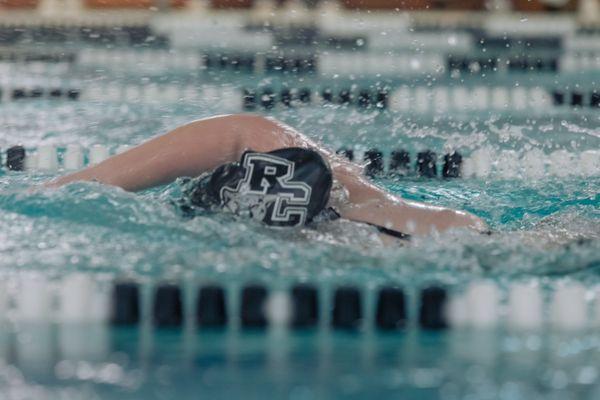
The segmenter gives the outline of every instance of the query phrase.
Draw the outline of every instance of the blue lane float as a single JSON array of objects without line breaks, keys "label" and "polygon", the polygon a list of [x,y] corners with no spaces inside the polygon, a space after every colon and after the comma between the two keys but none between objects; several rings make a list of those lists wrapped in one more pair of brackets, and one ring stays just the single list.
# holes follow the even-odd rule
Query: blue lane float
[{"label": "blue lane float", "polygon": [[181,289],[177,285],[171,284],[165,284],[157,287],[154,294],[153,307],[153,322],[155,326],[168,328],[169,327],[179,327],[182,325],[184,312],[183,310],[182,293]]},{"label": "blue lane float", "polygon": [[590,102],[591,106],[600,109],[600,92],[593,92],[591,95]]},{"label": "blue lane float", "polygon": [[228,70],[238,72],[255,73],[256,56],[253,54],[245,54],[241,53],[239,54],[229,56],[220,54],[204,54],[202,57],[202,66],[208,71],[226,71]]},{"label": "blue lane float", "polygon": [[556,89],[551,91],[552,102],[555,107],[564,107],[579,108],[600,110],[600,93],[595,91],[587,93],[581,91],[569,90],[562,90]]},{"label": "blue lane float", "polygon": [[308,285],[297,285],[292,288],[291,294],[293,315],[291,324],[295,329],[315,327],[318,323],[319,319],[319,297],[317,289]]},{"label": "blue lane float", "polygon": [[446,288],[434,286],[422,290],[420,297],[419,320],[420,327],[427,330],[438,330],[447,329],[448,324],[445,313],[446,302],[448,298]]},{"label": "blue lane float", "polygon": [[363,301],[361,293],[359,289],[354,287],[343,287],[337,289],[334,294],[332,318],[331,320],[333,328],[348,330],[355,330],[359,328],[361,324],[363,315],[362,305]]},{"label": "blue lane float", "polygon": [[442,172],[442,176],[445,178],[457,178],[461,176],[461,170],[462,162],[463,158],[461,154],[455,151],[449,154],[445,154],[443,159],[444,161]]},{"label": "blue lane float", "polygon": [[264,286],[258,285],[251,285],[243,288],[241,296],[241,305],[240,320],[242,328],[265,328],[268,323],[265,313],[265,308],[267,297],[267,290]]},{"label": "blue lane float", "polygon": [[510,38],[506,35],[499,36],[488,34],[480,34],[475,37],[475,43],[481,48],[502,52],[514,51],[517,49],[522,53],[526,54],[534,50],[552,50],[554,51],[563,49],[563,41],[561,36],[547,35],[529,35],[525,36],[519,35],[510,35]]},{"label": "blue lane float", "polygon": [[208,328],[221,328],[226,326],[228,320],[228,316],[226,304],[225,291],[222,287],[215,285],[207,285],[200,288],[196,304],[196,322],[199,327]]},{"label": "blue lane float", "polygon": [[[437,157],[436,153],[430,150],[421,151],[416,154],[416,159],[414,170],[411,170],[411,157],[409,152],[403,149],[393,150],[390,155],[387,172],[385,168],[385,160],[383,152],[375,147],[364,151],[363,161],[366,161],[365,170],[365,175],[374,177],[381,176],[385,174],[399,176],[406,176],[413,172],[418,176],[429,178],[434,178],[438,176]],[[461,171],[463,159],[462,155],[455,150],[454,152],[445,154],[443,158],[442,176],[445,178],[456,178],[461,176]],[[354,158],[354,150],[347,148],[340,148],[337,153],[352,161]]]},{"label": "blue lane float", "polygon": [[14,146],[9,148],[6,152],[6,166],[9,170],[18,171],[24,171],[25,167],[26,149],[22,146]]},{"label": "blue lane float", "polygon": [[[52,88],[34,87],[32,88],[18,87],[6,90],[9,96],[8,100],[16,101],[45,99],[56,100],[80,100],[81,90],[73,88],[69,89],[59,88]],[[2,92],[0,89],[0,95]],[[1,94],[0,98],[2,98]]]},{"label": "blue lane float", "polygon": [[268,87],[260,89],[248,88],[242,89],[242,108],[247,111],[252,111],[260,108],[268,110],[280,105],[286,107],[304,106],[311,103],[339,105],[344,106],[351,106],[363,109],[378,109],[380,110],[388,108],[388,89],[366,88],[353,89],[347,88],[332,88],[312,89],[307,87],[299,88],[294,88],[284,87],[278,90]]},{"label": "blue lane float", "polygon": [[68,42],[78,42],[107,45],[158,47],[165,47],[169,42],[168,37],[153,31],[150,25],[144,24],[137,25],[129,24],[118,24],[113,21],[107,21],[103,24],[98,24],[91,26],[82,21],[80,25],[65,26],[61,24],[53,24],[32,26],[16,24],[1,24],[0,29],[0,45],[12,45],[29,42],[55,44],[64,44]]},{"label": "blue lane float", "polygon": [[354,150],[349,148],[341,148],[336,151],[336,154],[338,154],[346,158],[350,161],[354,161]]},{"label": "blue lane float", "polygon": [[77,61],[77,52],[72,52],[58,51],[54,52],[50,51],[34,51],[5,49],[0,51],[0,61],[3,62],[28,63],[73,63]]},{"label": "blue lane float", "polygon": [[365,167],[365,174],[368,176],[376,176],[380,175],[384,173],[384,163],[383,154],[380,150],[376,149],[370,149],[365,152],[364,157],[364,161],[367,163]]},{"label": "blue lane float", "polygon": [[505,71],[516,73],[557,73],[559,70],[559,61],[557,57],[523,57],[519,56],[503,57],[496,57],[492,56],[482,57],[475,57],[450,55],[447,59],[446,65],[448,74],[452,75],[457,72],[461,73],[478,74],[487,74]]},{"label": "blue lane float", "polygon": [[403,176],[407,175],[410,171],[411,157],[409,151],[402,149],[394,150],[391,152],[389,164],[389,173],[396,175]]},{"label": "blue lane float", "polygon": [[[225,328],[232,320],[228,314],[232,308],[238,310],[241,329],[264,329],[271,324],[266,305],[274,292],[268,290],[266,286],[255,284],[245,285],[240,289],[239,306],[226,303],[227,291],[225,287],[213,284],[200,287],[197,291],[195,324],[201,329],[212,328]],[[365,300],[363,291],[354,285],[335,288],[333,295],[331,313],[329,320],[332,328],[346,330],[360,330],[363,324]],[[158,284],[152,295],[151,318],[155,328],[176,328],[182,326],[186,311],[183,305],[183,289],[174,283]],[[291,315],[287,326],[292,329],[316,328],[319,324],[322,296],[320,296],[318,287],[308,284],[298,284],[290,287],[286,295],[290,297],[289,307]],[[115,282],[112,292],[110,323],[115,326],[133,326],[141,323],[142,309],[142,286],[134,282]],[[406,299],[403,291],[396,287],[384,287],[378,290],[374,324],[381,330],[405,329],[407,321]]]},{"label": "blue lane float", "polygon": [[382,330],[393,330],[402,329],[406,327],[408,317],[406,307],[405,295],[402,289],[390,287],[381,289],[378,295],[376,314],[376,323],[378,328]]},{"label": "blue lane float", "polygon": [[134,325],[139,323],[141,319],[140,292],[138,284],[131,282],[121,282],[115,284],[112,293],[112,299],[111,320],[112,324],[117,326],[126,325]]},{"label": "blue lane float", "polygon": [[437,168],[437,154],[430,150],[427,150],[417,153],[416,168],[417,175],[429,178],[433,178],[438,175]]},{"label": "blue lane float", "polygon": [[228,52],[226,53],[206,53],[201,56],[202,68],[208,72],[232,72],[253,74],[257,73],[274,74],[293,74],[298,75],[315,73],[318,69],[318,60],[315,54],[298,55],[274,54],[262,54],[242,52]]}]

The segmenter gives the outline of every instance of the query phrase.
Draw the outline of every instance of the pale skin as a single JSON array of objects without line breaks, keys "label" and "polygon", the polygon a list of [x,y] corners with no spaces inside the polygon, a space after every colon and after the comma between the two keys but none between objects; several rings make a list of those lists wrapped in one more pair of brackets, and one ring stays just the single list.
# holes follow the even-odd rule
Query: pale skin
[{"label": "pale skin", "polygon": [[239,160],[245,150],[265,152],[286,147],[301,147],[316,150],[330,163],[334,176],[348,191],[348,202],[334,205],[342,218],[360,222],[370,223],[413,235],[425,235],[435,232],[442,232],[455,228],[468,228],[482,232],[488,229],[480,218],[466,212],[405,200],[389,193],[371,183],[362,173],[362,167],[329,151],[287,125],[273,119],[252,115],[225,115],[194,121],[148,141],[121,154],[112,157],[99,164],[48,182],[47,187],[57,187],[76,181],[96,181],[104,184],[117,186],[128,191],[137,191],[169,183],[180,177],[195,177],[222,164]]}]

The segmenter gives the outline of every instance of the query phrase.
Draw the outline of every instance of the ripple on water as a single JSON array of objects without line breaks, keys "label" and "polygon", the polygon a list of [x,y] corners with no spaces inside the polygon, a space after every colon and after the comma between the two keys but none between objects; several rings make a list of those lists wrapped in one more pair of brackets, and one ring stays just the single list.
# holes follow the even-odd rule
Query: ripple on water
[{"label": "ripple on water", "polygon": [[384,246],[371,228],[342,221],[317,228],[284,231],[267,228],[250,221],[237,220],[225,215],[208,213],[190,220],[181,217],[171,202],[180,196],[178,184],[137,194],[93,183],[77,183],[57,190],[25,191],[24,182],[13,175],[5,175],[2,179],[5,188],[0,195],[1,245],[2,256],[0,263],[4,269],[27,268],[59,272],[72,269],[165,276],[187,273],[257,279],[261,277],[317,279],[370,279],[374,281],[393,279],[439,279],[455,281],[481,274],[512,276],[523,274],[565,274],[597,266],[600,261],[600,228],[598,223],[598,195],[592,195],[597,181],[550,181],[512,190],[515,182],[439,181],[414,180],[383,182],[388,188],[408,198],[468,209],[486,217],[496,233],[490,236],[461,232],[415,239],[410,245]]}]

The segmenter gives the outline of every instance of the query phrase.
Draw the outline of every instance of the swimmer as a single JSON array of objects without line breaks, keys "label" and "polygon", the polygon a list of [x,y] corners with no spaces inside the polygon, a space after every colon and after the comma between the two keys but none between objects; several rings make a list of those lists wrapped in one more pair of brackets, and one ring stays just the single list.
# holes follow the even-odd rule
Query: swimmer
[{"label": "swimmer", "polygon": [[217,207],[241,215],[246,215],[272,226],[292,226],[301,225],[317,220],[341,218],[374,226],[387,235],[405,239],[412,235],[425,235],[457,228],[467,228],[482,232],[487,230],[486,224],[479,218],[466,212],[404,200],[383,190],[370,182],[362,173],[362,167],[324,148],[289,126],[273,119],[252,115],[224,115],[194,121],[93,166],[51,181],[45,186],[56,187],[77,181],[93,181],[116,186],[128,191],[137,191],[169,183],[180,177],[191,177],[190,186],[186,191],[188,197],[187,208],[200,207]]}]

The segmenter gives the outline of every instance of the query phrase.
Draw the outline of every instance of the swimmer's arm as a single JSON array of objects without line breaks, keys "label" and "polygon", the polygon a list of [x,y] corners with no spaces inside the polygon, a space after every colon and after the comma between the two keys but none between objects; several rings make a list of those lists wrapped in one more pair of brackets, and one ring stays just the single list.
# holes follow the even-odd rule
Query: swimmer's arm
[{"label": "swimmer's arm", "polygon": [[441,232],[456,228],[469,228],[484,233],[488,228],[484,221],[474,215],[467,212],[415,202],[405,200],[391,194],[373,185],[361,176],[347,172],[340,165],[336,169],[338,179],[345,185],[349,192],[349,202],[339,207],[338,211],[343,218],[376,225],[411,235],[426,235],[435,232]]},{"label": "swimmer's arm", "polygon": [[[56,179],[45,185],[49,187],[57,187],[76,181],[95,181],[106,184],[117,186],[129,191],[136,191],[169,183],[181,176],[197,176],[206,171],[211,170],[221,164],[238,160],[246,145],[247,139],[241,140],[240,138],[254,137],[273,128],[270,124],[257,117],[249,115],[232,115],[216,117],[195,121],[146,142],[123,153],[112,157],[96,165]],[[257,143],[257,148],[262,147]]]},{"label": "swimmer's arm", "polygon": [[412,235],[426,235],[435,232],[442,232],[457,228],[468,228],[484,233],[488,228],[483,220],[467,212],[397,199],[388,199],[378,200],[374,199],[367,202],[350,205],[339,211],[342,217],[353,220],[373,224],[399,232]]}]

